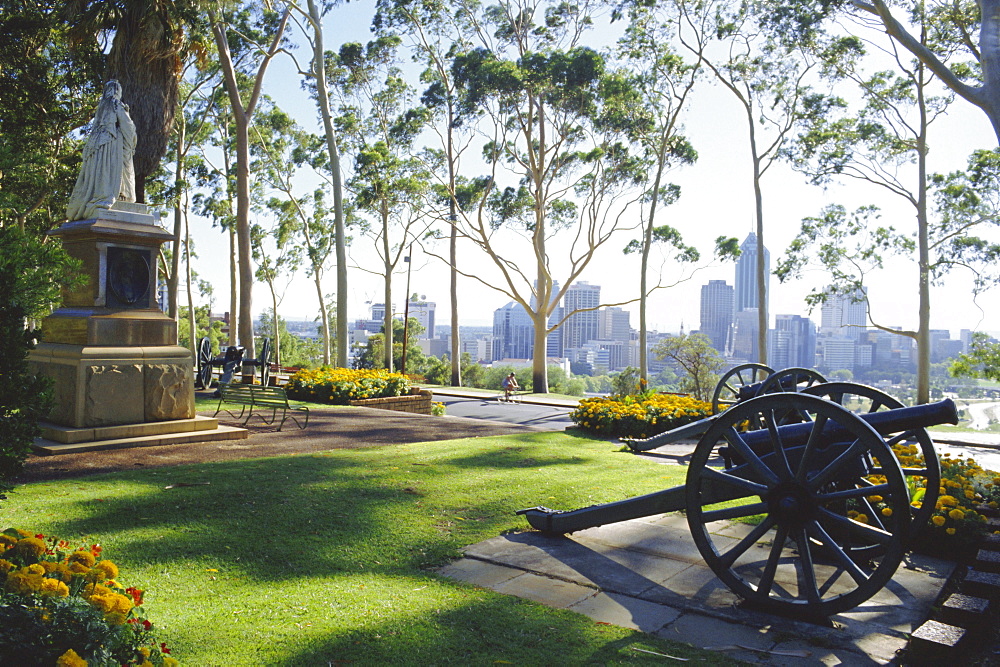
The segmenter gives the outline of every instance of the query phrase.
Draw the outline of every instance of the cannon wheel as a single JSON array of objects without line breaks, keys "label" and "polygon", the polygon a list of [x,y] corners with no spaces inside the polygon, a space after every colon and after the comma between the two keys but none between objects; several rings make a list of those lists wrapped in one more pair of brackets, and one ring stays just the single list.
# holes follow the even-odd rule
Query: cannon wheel
[{"label": "cannon wheel", "polygon": [[[906,484],[897,461],[887,443],[871,426],[835,402],[800,393],[775,393],[744,401],[718,416],[696,448],[688,469],[685,488],[687,520],[699,552],[718,577],[749,603],[776,613],[824,617],[855,607],[879,592],[892,577],[905,554],[910,525]],[[807,444],[797,447],[786,446],[776,431],[778,419],[790,409],[813,417]],[[709,467],[708,460],[720,443],[736,449],[747,463],[726,470]],[[746,422],[766,424],[771,436],[753,451],[739,431]],[[831,420],[847,433],[846,442],[827,447],[819,435]],[[730,530],[720,531],[720,521],[759,518],[760,523],[738,534],[743,524],[732,524]],[[848,543],[878,544],[880,549],[859,559]],[[873,485],[867,478],[873,473],[872,462],[884,480]],[[877,506],[870,498],[877,495],[883,499]]]},{"label": "cannon wheel", "polygon": [[213,368],[211,364],[212,360],[211,342],[208,337],[204,337],[199,341],[198,352],[198,378],[201,388],[206,389],[210,388]]},{"label": "cannon wheel", "polygon": [[734,367],[724,374],[717,384],[712,396],[712,414],[718,414],[730,406],[738,402],[740,387],[760,382],[774,373],[773,369],[765,365],[756,363],[748,363]]},{"label": "cannon wheel", "polygon": [[[928,522],[935,509],[940,490],[941,474],[940,462],[932,439],[924,428],[917,428],[895,434],[886,441],[890,447],[902,446],[917,446],[924,463],[922,467],[901,467],[906,478],[926,478],[924,496],[910,505],[915,529],[920,528]],[[816,385],[805,389],[803,393],[819,396],[835,402],[858,414],[869,413],[905,407],[902,403],[893,397],[875,388],[865,385],[846,382],[831,382]]]},{"label": "cannon wheel", "polygon": [[261,368],[261,386],[268,386],[270,368],[271,342],[269,338],[263,338],[261,345],[261,349],[258,361]]},{"label": "cannon wheel", "polygon": [[806,368],[787,368],[773,373],[764,380],[757,392],[757,396],[771,393],[788,392],[799,392],[820,383],[826,383],[826,379],[815,370]]}]

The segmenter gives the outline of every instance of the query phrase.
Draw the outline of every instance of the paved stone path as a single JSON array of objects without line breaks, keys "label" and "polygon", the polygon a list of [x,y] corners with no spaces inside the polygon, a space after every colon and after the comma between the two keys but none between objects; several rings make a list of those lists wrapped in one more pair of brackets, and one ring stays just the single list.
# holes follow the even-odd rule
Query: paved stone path
[{"label": "paved stone path", "polygon": [[[887,587],[854,610],[833,617],[827,626],[765,614],[738,606],[739,600],[704,563],[690,535],[685,517],[676,513],[583,530],[566,537],[548,537],[535,531],[501,536],[465,548],[465,557],[441,569],[440,574],[487,588],[585,614],[594,620],[631,628],[701,647],[723,651],[733,658],[764,665],[864,665],[891,664],[906,645],[909,634],[923,622],[955,566],[951,562],[911,554]],[[735,537],[745,528],[734,523],[728,529]]]}]

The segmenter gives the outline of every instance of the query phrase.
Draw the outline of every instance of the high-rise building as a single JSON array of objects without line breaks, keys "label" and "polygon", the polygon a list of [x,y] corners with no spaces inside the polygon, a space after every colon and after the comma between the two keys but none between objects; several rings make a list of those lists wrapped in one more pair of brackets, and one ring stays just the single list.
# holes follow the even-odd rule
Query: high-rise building
[{"label": "high-rise building", "polygon": [[575,313],[569,316],[562,326],[562,348],[579,348],[589,341],[599,339],[599,316],[597,308],[600,303],[600,286],[590,284],[584,281],[580,281],[569,286],[564,295],[562,305],[563,313],[569,313],[578,309],[593,309]]},{"label": "high-rise building", "polygon": [[735,315],[732,351],[732,357],[750,362],[756,362],[760,360],[757,351],[759,324],[758,319],[758,312],[756,308],[750,308],[739,311]]},{"label": "high-rise building", "polygon": [[619,307],[607,307],[598,311],[599,322],[598,333],[598,338],[603,341],[619,341],[627,343],[631,338],[630,312]]},{"label": "high-rise building", "polygon": [[867,288],[862,288],[851,295],[832,295],[828,297],[821,310],[821,323],[820,332],[824,335],[847,337],[859,342],[866,338],[867,313],[866,300]]},{"label": "high-rise building", "polygon": [[435,339],[435,317],[436,303],[421,300],[419,301],[411,299],[408,305],[408,313],[409,317],[414,318],[426,329],[420,338]]},{"label": "high-rise building", "polygon": [[816,327],[810,319],[798,315],[780,314],[775,316],[775,328],[769,332],[769,346],[768,361],[770,366],[777,369],[792,367],[812,368],[815,364],[816,350]]},{"label": "high-rise building", "polygon": [[510,302],[494,312],[492,360],[507,359],[532,359],[534,329],[532,321],[526,310],[520,305],[515,302]]},{"label": "high-rise building", "polygon": [[700,333],[708,336],[712,341],[712,347],[724,354],[730,346],[730,339],[732,330],[734,310],[734,288],[722,280],[710,280],[708,284],[701,286],[700,317]]},{"label": "high-rise building", "polygon": [[[734,313],[752,308],[756,309],[760,308],[757,280],[758,255],[757,240],[757,235],[751,232],[740,246],[741,254],[736,263],[734,295]],[[762,260],[766,283],[765,288],[769,293],[770,259],[769,252],[765,247]]]}]

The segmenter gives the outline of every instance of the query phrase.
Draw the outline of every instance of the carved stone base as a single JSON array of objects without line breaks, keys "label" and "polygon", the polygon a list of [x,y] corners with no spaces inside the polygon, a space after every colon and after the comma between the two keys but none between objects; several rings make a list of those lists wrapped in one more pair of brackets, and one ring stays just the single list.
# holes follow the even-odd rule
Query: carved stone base
[{"label": "carved stone base", "polygon": [[35,372],[54,379],[55,406],[48,419],[54,424],[76,428],[90,428],[194,418],[194,403],[192,359],[188,349],[177,346],[133,347],[93,347],[56,343],[41,343],[30,353],[29,360]]}]

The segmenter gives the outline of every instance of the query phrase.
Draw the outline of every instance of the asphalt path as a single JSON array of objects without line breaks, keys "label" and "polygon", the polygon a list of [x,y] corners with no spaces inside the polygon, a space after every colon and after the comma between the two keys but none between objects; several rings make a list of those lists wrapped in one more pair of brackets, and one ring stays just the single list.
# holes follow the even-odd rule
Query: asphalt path
[{"label": "asphalt path", "polygon": [[493,396],[485,398],[473,398],[442,396],[436,395],[435,400],[445,404],[447,415],[545,428],[553,430],[562,430],[574,424],[569,418],[570,408],[524,403],[499,401]]}]

